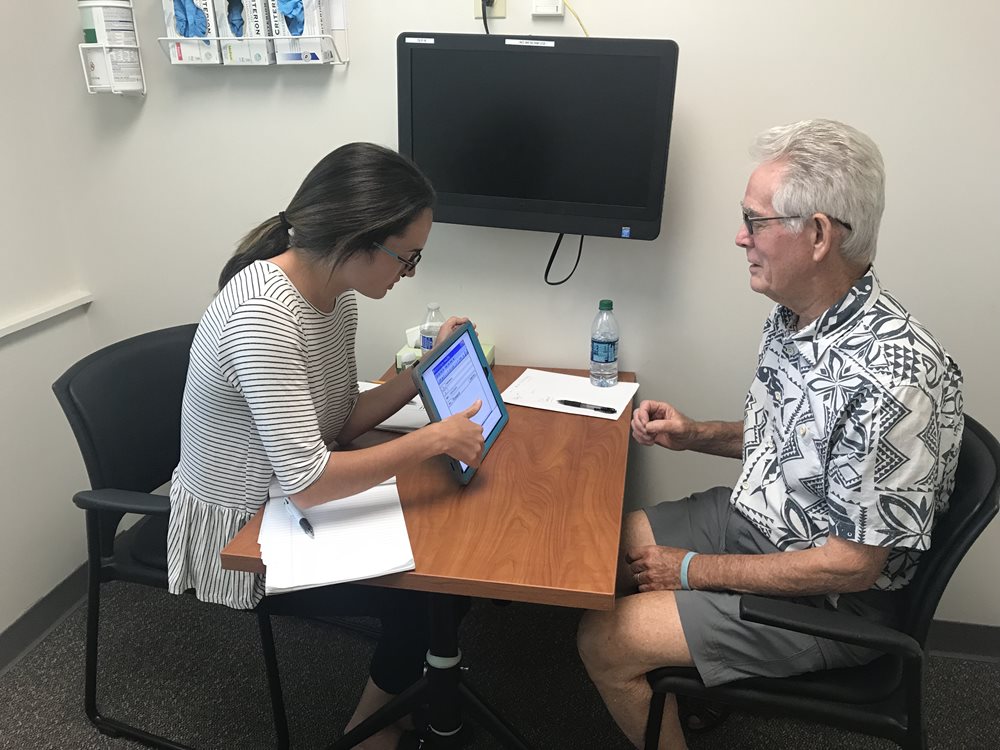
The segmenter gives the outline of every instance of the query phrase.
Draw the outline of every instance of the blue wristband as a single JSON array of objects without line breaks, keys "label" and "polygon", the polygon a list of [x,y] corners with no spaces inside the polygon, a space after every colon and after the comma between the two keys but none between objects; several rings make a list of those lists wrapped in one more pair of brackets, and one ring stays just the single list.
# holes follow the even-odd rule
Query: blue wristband
[{"label": "blue wristband", "polygon": [[691,559],[699,553],[689,550],[682,560],[680,570],[680,582],[683,590],[691,590],[688,579],[688,570]]}]

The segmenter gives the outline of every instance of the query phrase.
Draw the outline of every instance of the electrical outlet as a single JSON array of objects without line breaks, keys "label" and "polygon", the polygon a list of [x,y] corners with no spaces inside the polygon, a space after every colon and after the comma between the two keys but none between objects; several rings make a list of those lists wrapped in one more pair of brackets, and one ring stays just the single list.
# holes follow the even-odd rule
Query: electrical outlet
[{"label": "electrical outlet", "polygon": [[564,3],[560,0],[533,0],[532,11],[532,16],[564,16]]},{"label": "electrical outlet", "polygon": [[[487,18],[506,18],[506,8],[507,4],[506,0],[493,0],[492,5],[487,5]],[[474,18],[478,19],[483,17],[481,0],[473,0],[474,10]]]}]

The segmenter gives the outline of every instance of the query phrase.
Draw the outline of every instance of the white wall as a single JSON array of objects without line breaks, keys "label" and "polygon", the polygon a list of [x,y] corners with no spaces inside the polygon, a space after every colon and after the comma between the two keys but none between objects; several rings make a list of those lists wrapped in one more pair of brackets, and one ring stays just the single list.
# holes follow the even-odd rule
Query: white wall
[{"label": "white wall", "polygon": [[[66,6],[61,14],[46,5],[40,15],[51,15],[56,28],[45,44],[47,55],[42,68],[37,45],[24,34],[11,37],[0,72],[0,91],[3,97],[0,138],[0,328],[81,287],[88,256],[105,241],[107,227],[87,218],[92,206],[85,170],[89,168],[73,120],[90,117],[84,108],[75,35],[75,7]],[[0,340],[0,510],[0,631],[13,621],[86,559],[82,516],[69,501],[73,490],[86,487],[86,477],[73,439],[49,386],[69,363],[91,351],[100,339],[92,336],[91,322],[81,310]],[[31,28],[27,4],[17,5],[10,20],[21,28]]]},{"label": "white wall", "polygon": [[[839,118],[870,133],[882,147],[888,170],[888,200],[877,267],[883,280],[943,342],[965,370],[967,410],[1000,434],[1000,413],[991,377],[1000,367],[992,324],[998,313],[994,287],[1000,261],[991,243],[1000,189],[1000,81],[993,43],[1000,7],[994,0],[805,3],[783,0],[754,4],[642,0],[577,0],[573,4],[594,36],[672,37],[681,49],[663,231],[652,243],[587,238],[577,274],[564,286],[547,288],[541,280],[553,235],[473,227],[436,225],[418,275],[380,302],[361,302],[360,371],[380,373],[401,343],[401,329],[417,322],[428,299],[441,302],[445,312],[472,315],[505,363],[585,367],[589,324],[599,297],[613,297],[623,330],[622,366],[638,372],[641,397],[666,398],[697,418],[738,418],[752,370],[761,322],[771,304],[749,291],[743,254],[733,246],[753,135],[769,125],[816,116]],[[212,295],[218,270],[244,231],[284,206],[310,165],[339,144],[361,139],[396,145],[394,37],[403,30],[480,32],[467,1],[351,0],[349,68],[208,69],[171,67],[155,41],[163,23],[156,3],[136,3],[149,91],[144,101],[85,94],[76,49],[80,29],[73,4],[17,4],[7,12],[14,28],[45,27],[46,64],[4,69],[5,116],[0,120],[3,214],[1,318],[65,288],[82,286],[97,295],[91,309],[0,342],[0,453],[5,519],[0,532],[0,630],[14,620],[85,558],[82,518],[69,499],[85,482],[81,461],[48,387],[54,377],[88,350],[128,335],[197,318]],[[627,488],[633,506],[734,479],[735,463],[633,447]],[[945,597],[938,617],[1000,626],[1000,598],[994,570],[1000,565],[1000,527],[993,525],[969,555]],[[508,0],[508,18],[492,23],[495,33],[580,34],[574,19],[531,21],[529,0]],[[25,35],[5,39],[17,59],[37,61],[37,43]],[[576,244],[569,238],[553,274],[568,270]]]}]

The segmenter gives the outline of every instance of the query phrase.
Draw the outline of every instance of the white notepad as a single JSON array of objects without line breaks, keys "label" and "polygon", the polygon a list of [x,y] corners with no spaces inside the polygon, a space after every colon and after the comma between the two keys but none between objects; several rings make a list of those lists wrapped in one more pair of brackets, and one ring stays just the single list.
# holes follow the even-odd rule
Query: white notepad
[{"label": "white notepad", "polygon": [[[620,382],[610,387],[598,387],[591,384],[588,378],[527,368],[502,394],[505,403],[584,416],[616,420],[634,396],[639,387],[638,383]],[[564,405],[559,403],[560,398],[614,409],[615,413],[603,413],[590,409]]]},{"label": "white notepad", "polygon": [[394,477],[388,482],[356,495],[302,510],[313,527],[315,538],[310,538],[282,506],[284,497],[273,497],[266,505],[258,539],[262,559],[267,569],[265,580],[266,594],[273,594],[375,577],[414,568],[414,561]]},{"label": "white notepad", "polygon": [[[405,433],[418,429],[429,424],[429,417],[420,399],[416,398],[406,404],[397,412],[378,425],[376,429]],[[363,381],[358,381],[359,391],[362,392],[376,388],[379,384]]]}]

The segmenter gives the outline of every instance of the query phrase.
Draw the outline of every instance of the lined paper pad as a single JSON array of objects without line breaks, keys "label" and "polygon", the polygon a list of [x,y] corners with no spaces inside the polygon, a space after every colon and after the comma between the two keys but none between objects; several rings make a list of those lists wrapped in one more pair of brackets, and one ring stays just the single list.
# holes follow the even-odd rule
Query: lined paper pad
[{"label": "lined paper pad", "polygon": [[310,538],[282,506],[283,497],[273,497],[266,505],[258,540],[266,569],[265,584],[266,594],[273,594],[368,578],[413,569],[414,561],[394,477],[392,482],[380,485],[359,494],[302,510],[314,528],[315,538]]},{"label": "lined paper pad", "polygon": [[[617,420],[638,389],[639,384],[622,382],[610,387],[599,387],[591,384],[589,378],[538,370],[528,368],[501,394],[505,403],[566,413],[613,420]],[[558,403],[559,399],[570,400],[617,409],[615,414],[600,413],[589,409],[566,406]]]},{"label": "lined paper pad", "polygon": [[[429,417],[418,395],[418,397],[406,404],[398,411],[376,427],[378,429],[396,432],[409,432],[429,424]],[[376,388],[379,384],[363,381],[358,381],[359,391],[362,392]]]}]

